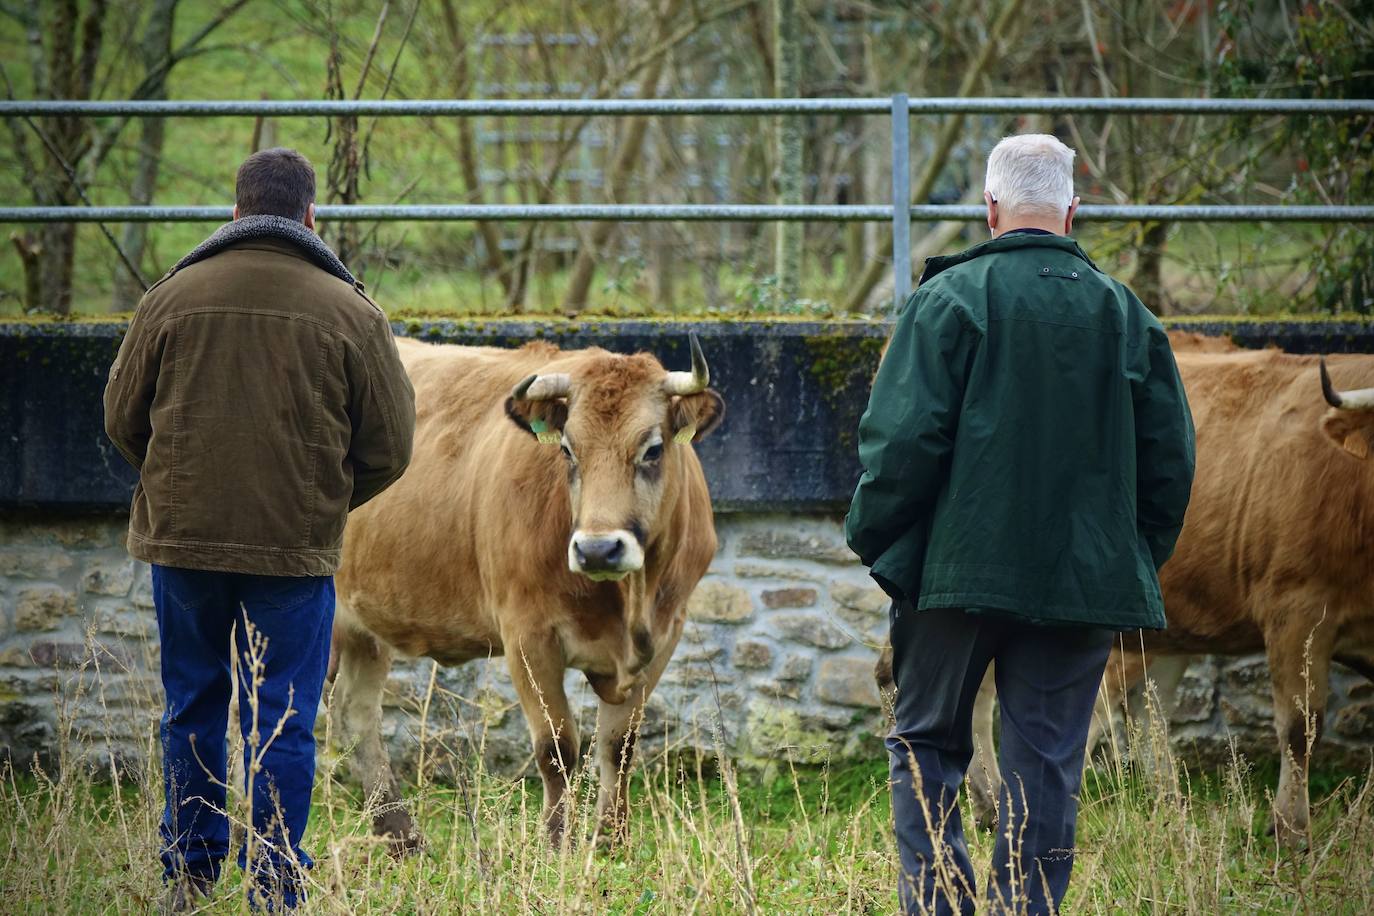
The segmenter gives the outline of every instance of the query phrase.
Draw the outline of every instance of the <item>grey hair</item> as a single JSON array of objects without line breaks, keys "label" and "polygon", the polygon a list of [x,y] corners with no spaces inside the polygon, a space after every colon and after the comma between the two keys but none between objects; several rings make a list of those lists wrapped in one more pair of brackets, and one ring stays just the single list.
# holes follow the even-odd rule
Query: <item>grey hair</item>
[{"label": "grey hair", "polygon": [[1004,214],[1062,217],[1066,214],[1074,196],[1072,169],[1075,151],[1053,136],[1045,134],[1025,134],[1005,137],[994,148],[988,158],[985,182],[985,189],[996,201]]}]

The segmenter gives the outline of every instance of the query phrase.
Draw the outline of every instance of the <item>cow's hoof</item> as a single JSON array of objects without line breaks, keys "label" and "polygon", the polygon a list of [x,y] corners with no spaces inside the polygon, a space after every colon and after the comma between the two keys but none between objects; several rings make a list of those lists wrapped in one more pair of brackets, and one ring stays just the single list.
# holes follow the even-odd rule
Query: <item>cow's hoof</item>
[{"label": "cow's hoof", "polygon": [[400,859],[420,852],[424,849],[423,837],[418,833],[408,812],[402,809],[392,809],[376,815],[373,820],[373,834],[388,840],[387,851],[393,858]]},{"label": "cow's hoof", "polygon": [[1266,829],[1266,835],[1273,837],[1277,846],[1282,850],[1296,852],[1304,852],[1310,847],[1307,829],[1297,829],[1281,818],[1275,815],[1271,817],[1270,821]]},{"label": "cow's hoof", "polygon": [[625,818],[621,817],[600,818],[595,836],[595,843],[598,849],[604,852],[612,852],[627,845],[629,838],[628,824]]},{"label": "cow's hoof", "polygon": [[998,817],[996,797],[997,791],[975,782],[967,786],[968,800],[972,810],[974,822],[977,829],[986,832],[992,832],[996,830]]}]

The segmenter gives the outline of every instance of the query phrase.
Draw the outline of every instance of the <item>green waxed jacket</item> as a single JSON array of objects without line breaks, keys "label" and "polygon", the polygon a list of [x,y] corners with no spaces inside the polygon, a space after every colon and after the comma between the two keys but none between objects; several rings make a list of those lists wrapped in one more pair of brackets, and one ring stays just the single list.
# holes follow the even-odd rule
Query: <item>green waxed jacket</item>
[{"label": "green waxed jacket", "polygon": [[1194,434],[1191,416],[1167,336],[1159,322],[1124,285],[1101,273],[1071,237],[1017,233],[979,244],[959,254],[928,260],[921,284],[899,317],[859,429],[859,457],[864,470],[845,523],[849,543],[888,594],[909,600],[918,608],[952,607],[995,610],[1046,623],[1161,629],[1165,621],[1156,570],[1170,557],[1183,523],[1194,471]]}]

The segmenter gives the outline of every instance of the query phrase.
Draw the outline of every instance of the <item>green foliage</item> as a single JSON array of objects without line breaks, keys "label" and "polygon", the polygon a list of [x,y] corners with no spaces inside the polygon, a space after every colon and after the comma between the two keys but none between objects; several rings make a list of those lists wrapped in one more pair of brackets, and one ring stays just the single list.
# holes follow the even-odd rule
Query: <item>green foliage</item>
[{"label": "green foliage", "polygon": [[[1368,99],[1374,96],[1374,0],[1321,0],[1300,4],[1293,20],[1264,29],[1254,1],[1221,4],[1219,16],[1225,53],[1218,75],[1219,86],[1227,94],[1238,96],[1288,95],[1317,99]],[[1292,158],[1287,190],[1293,202],[1309,204],[1359,204],[1374,200],[1374,125],[1369,118],[1298,116],[1285,119],[1279,133]],[[1315,301],[1326,311],[1370,314],[1374,309],[1374,235],[1366,224],[1325,226],[1312,259]],[[1236,140],[1243,142],[1254,127],[1254,119],[1244,119],[1236,124]]]},{"label": "green foliage", "polygon": [[[1024,28],[989,80],[987,95],[1067,94],[1371,97],[1371,0],[1293,4],[1229,0],[1205,4],[1094,4],[1052,0],[1031,17],[1060,26]],[[981,160],[992,140],[1012,130],[1053,129],[1080,150],[1079,184],[1086,201],[1215,202],[1369,202],[1372,188],[1370,119],[1252,119],[1227,135],[1205,118],[968,118],[937,186],[945,203],[981,175]],[[638,5],[446,2],[422,4],[391,82],[385,79],[412,6],[392,3],[363,97],[442,98],[458,95],[538,94],[543,83],[565,88],[641,49],[653,21]],[[742,314],[830,317],[868,263],[889,257],[849,226],[807,224],[800,292],[794,302],[778,295],[769,224],[686,224],[671,227],[619,226],[599,262],[588,311],[595,314]],[[1170,227],[1162,274],[1165,298],[1181,312],[1245,313],[1370,309],[1374,236],[1366,227],[1178,225]],[[920,4],[861,4],[847,14],[815,2],[804,8],[802,95],[952,94],[1001,3],[977,0],[951,12]],[[375,0],[266,0],[248,4],[168,74],[172,98],[320,98],[325,92],[331,23],[337,26],[345,89],[351,95],[383,6]],[[590,125],[603,145],[574,155],[551,184],[541,176],[552,144],[507,143],[479,160],[479,171],[506,174],[469,188],[461,168],[457,124],[447,118],[361,118],[357,128],[370,142],[359,187],[363,203],[430,203],[568,201],[597,202],[605,189],[569,175],[612,159],[626,122],[599,118]],[[472,223],[361,225],[351,265],[392,313],[499,314],[510,310],[500,272],[489,270],[480,253],[486,242]],[[663,118],[650,129],[656,152],[639,165],[622,202],[711,203],[718,179],[731,203],[772,202],[776,167],[769,145],[771,119]],[[669,94],[768,96],[767,17],[745,7],[708,24],[675,51],[662,91]],[[803,119],[807,203],[886,203],[886,120],[826,117]],[[252,118],[171,119],[155,201],[165,204],[225,204],[255,126]],[[98,94],[105,99],[129,96],[142,76],[135,48],[152,4],[111,0]],[[86,315],[109,310],[113,279],[122,268],[98,226],[78,227],[73,309]],[[536,229],[524,311],[557,314],[571,265],[566,252],[541,252],[540,239],[578,244],[587,227],[547,224]],[[521,32],[594,32],[615,55],[499,57],[478,49],[478,35]],[[83,180],[97,205],[127,204],[141,135],[126,126],[105,161]],[[1080,235],[1104,268],[1130,281],[1142,227],[1088,223]],[[301,148],[324,176],[338,135],[323,119],[283,118],[264,125],[272,142]],[[202,223],[152,226],[141,270],[153,279],[212,229]],[[29,42],[11,4],[0,12],[0,56],[17,97],[33,95]],[[10,130],[0,142],[0,201],[32,203]],[[0,316],[19,314],[23,272],[13,245],[0,243]],[[180,0],[173,45],[192,39],[226,4]],[[477,133],[568,128],[558,119],[483,118],[472,122]],[[937,120],[913,120],[913,160],[922,166]],[[498,226],[506,262],[518,261],[527,226]],[[460,56],[445,29],[444,6],[453,6],[468,44]],[[671,305],[664,306],[650,275],[667,262],[672,273]],[[693,16],[732,5],[719,1],[682,4],[684,31]],[[642,256],[667,237],[672,256]],[[459,61],[471,65],[467,84],[454,83]],[[52,172],[31,135],[27,151]],[[875,294],[866,306],[875,315],[889,305]],[[956,249],[977,238],[974,232],[950,243]],[[1104,90],[1094,53],[1113,88]],[[839,176],[854,179],[839,199]],[[914,227],[918,247],[930,227]],[[1098,44],[1087,40],[1089,13]]]}]

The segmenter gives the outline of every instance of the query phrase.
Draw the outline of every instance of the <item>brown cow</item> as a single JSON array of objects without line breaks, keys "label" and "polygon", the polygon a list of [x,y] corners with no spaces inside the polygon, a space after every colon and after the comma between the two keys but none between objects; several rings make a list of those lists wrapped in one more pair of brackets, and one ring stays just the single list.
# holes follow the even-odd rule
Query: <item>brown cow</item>
[{"label": "brown cow", "polygon": [[714,557],[717,543],[710,500],[702,470],[691,444],[712,432],[723,415],[723,400],[708,387],[709,371],[695,336],[691,337],[693,372],[668,372],[650,355],[621,356],[597,349],[566,353],[541,342],[513,351],[397,341],[416,392],[417,414],[414,456],[408,474],[382,495],[350,516],[346,536],[334,637],[338,677],[331,703],[336,735],[356,744],[352,765],[377,812],[372,827],[403,850],[420,841],[400,798],[379,733],[381,697],[392,655],[427,656],[446,666],[504,653],[525,715],[544,786],[544,820],[555,845],[564,836],[567,780],[581,750],[577,724],[564,690],[565,668],[583,670],[601,701],[597,732],[600,834],[618,839],[626,828],[628,770],[642,709],[676,647],[684,622],[686,600]]},{"label": "brown cow", "polygon": [[[1334,357],[1331,368],[1339,383],[1365,390],[1337,392],[1316,358],[1220,347],[1196,348],[1175,336],[1179,365],[1194,414],[1198,439],[1197,475],[1182,537],[1161,578],[1169,630],[1143,634],[1147,649],[1165,654],[1266,652],[1270,667],[1282,761],[1273,822],[1276,836],[1285,846],[1302,842],[1308,831],[1307,764],[1320,727],[1327,693],[1329,663],[1334,659],[1374,678],[1374,401],[1374,356]],[[999,780],[991,736],[993,692],[988,679],[975,709],[975,757],[970,769],[970,788],[980,822],[987,822]],[[1111,663],[1125,682],[1139,676],[1144,665],[1129,656]],[[1182,669],[1172,665],[1166,679],[1173,682]]]},{"label": "brown cow", "polygon": [[1344,385],[1365,390],[1337,393],[1318,359],[1264,352],[1180,357],[1180,366],[1199,430],[1198,475],[1179,548],[1161,577],[1170,629],[1145,635],[1145,648],[1166,653],[1266,653],[1271,671],[1277,729],[1282,756],[1274,826],[1280,842],[1304,840],[1308,829],[1307,762],[1322,725],[1331,659],[1374,676],[1374,390],[1374,356],[1333,358],[1332,371]]}]

